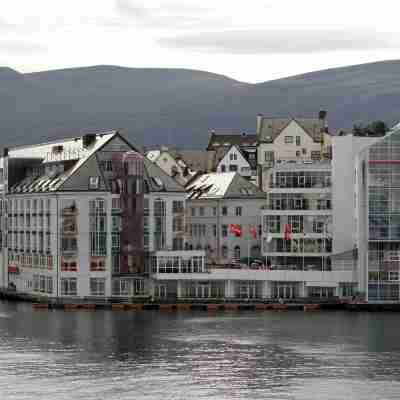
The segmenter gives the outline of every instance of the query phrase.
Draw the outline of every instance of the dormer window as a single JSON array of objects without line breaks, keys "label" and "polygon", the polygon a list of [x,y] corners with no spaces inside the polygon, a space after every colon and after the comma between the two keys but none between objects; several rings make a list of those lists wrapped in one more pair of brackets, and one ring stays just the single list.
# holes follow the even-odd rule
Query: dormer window
[{"label": "dormer window", "polygon": [[89,190],[95,190],[99,189],[99,176],[93,176],[89,177]]}]

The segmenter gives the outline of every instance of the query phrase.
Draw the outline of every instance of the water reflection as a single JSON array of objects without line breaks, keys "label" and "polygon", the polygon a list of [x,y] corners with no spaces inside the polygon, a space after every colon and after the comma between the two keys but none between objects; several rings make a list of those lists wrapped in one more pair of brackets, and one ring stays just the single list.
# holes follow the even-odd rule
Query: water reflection
[{"label": "water reflection", "polygon": [[30,304],[0,303],[0,390],[3,399],[87,399],[257,399],[397,399],[400,392],[400,342],[397,337],[397,314],[317,313],[288,312],[284,313],[228,313],[211,315],[206,313],[120,312],[102,311],[94,312],[32,311]]}]

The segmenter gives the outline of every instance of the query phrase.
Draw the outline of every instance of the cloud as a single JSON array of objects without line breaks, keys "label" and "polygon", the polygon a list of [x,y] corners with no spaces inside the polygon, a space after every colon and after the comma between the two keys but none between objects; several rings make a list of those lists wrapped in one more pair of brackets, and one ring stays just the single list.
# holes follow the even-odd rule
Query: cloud
[{"label": "cloud", "polygon": [[20,55],[31,54],[45,51],[44,47],[36,43],[31,43],[19,40],[5,39],[0,39],[0,51],[4,51],[10,54],[16,55]]},{"label": "cloud", "polygon": [[148,7],[143,5],[134,0],[115,0],[115,4],[117,12],[120,16],[132,18],[136,23],[145,27],[158,28],[172,28],[179,29],[201,25],[208,26],[211,24],[218,24],[219,20],[209,16],[209,10],[205,8],[172,2],[161,4],[157,7]]},{"label": "cloud", "polygon": [[399,47],[399,41],[390,36],[371,31],[321,30],[235,30],[216,32],[193,33],[160,39],[159,44],[165,47],[190,49],[205,52],[212,52],[238,54],[274,54],[313,53],[346,50],[369,50],[393,48]]}]

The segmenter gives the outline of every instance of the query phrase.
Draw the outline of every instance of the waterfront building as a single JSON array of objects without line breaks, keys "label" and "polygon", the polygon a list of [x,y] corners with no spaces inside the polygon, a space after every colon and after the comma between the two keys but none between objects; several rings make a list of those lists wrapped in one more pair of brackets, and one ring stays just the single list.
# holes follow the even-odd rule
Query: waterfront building
[{"label": "waterfront building", "polygon": [[395,126],[386,136],[379,138],[372,144],[363,150],[357,158],[356,167],[355,201],[356,205],[356,244],[358,255],[359,281],[359,289],[368,301],[400,301],[399,279],[400,265],[400,126]]},{"label": "waterfront building", "polygon": [[[259,234],[261,223],[260,210],[265,201],[265,194],[249,181],[236,172],[205,174],[197,178],[186,187],[187,193],[187,210],[186,219],[187,247],[196,250],[202,249],[206,251],[208,263],[221,265],[232,264],[232,262],[241,262],[245,263],[260,256],[260,238]],[[231,225],[238,225],[241,231],[240,235],[231,234]],[[250,233],[256,230],[255,235]]]},{"label": "waterfront building", "polygon": [[150,256],[155,251],[182,251],[184,246],[185,206],[185,189],[154,164],[144,157],[116,131],[111,131],[41,144],[5,149],[4,156],[0,161],[2,184],[2,231],[1,286],[15,289],[19,292],[49,297],[68,297],[93,298],[142,296],[149,295],[150,285],[147,278]]},{"label": "waterfront building", "polygon": [[267,202],[262,212],[263,222],[263,244],[262,249],[268,269],[281,272],[281,281],[270,281],[270,292],[279,293],[279,297],[300,297],[319,296],[323,297],[342,296],[348,293],[347,287],[355,283],[353,270],[347,271],[341,267],[337,270],[332,267],[332,173],[330,160],[322,161],[294,161],[278,164],[269,170]]},{"label": "waterfront building", "polygon": [[268,187],[269,169],[278,164],[290,161],[314,161],[331,159],[331,137],[328,131],[326,120],[326,111],[321,111],[318,118],[299,118],[295,117],[283,118],[274,118],[266,117],[260,114],[257,117],[257,151],[258,173],[259,185],[262,190],[267,191]]}]

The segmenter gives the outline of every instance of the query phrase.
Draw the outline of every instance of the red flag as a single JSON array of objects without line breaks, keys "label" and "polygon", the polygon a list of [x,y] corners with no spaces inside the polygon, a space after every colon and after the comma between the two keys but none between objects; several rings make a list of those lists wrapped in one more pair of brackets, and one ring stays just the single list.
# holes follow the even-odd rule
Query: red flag
[{"label": "red flag", "polygon": [[229,229],[230,227],[230,233],[231,233],[237,237],[241,237],[242,234],[241,225],[237,224],[230,224]]},{"label": "red flag", "polygon": [[255,240],[257,239],[257,228],[256,230],[255,226],[251,225],[249,227],[249,232],[252,238]]},{"label": "red flag", "polygon": [[284,240],[290,240],[291,238],[291,228],[290,224],[285,224],[284,229]]}]

